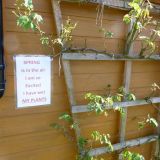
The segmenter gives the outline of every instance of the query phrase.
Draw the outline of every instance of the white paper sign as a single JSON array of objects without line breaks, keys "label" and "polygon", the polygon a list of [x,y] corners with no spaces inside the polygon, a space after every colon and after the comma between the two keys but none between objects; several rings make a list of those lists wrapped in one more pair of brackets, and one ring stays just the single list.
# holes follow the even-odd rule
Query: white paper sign
[{"label": "white paper sign", "polygon": [[26,56],[20,55],[22,56],[17,56],[15,57],[16,65],[16,78],[17,98],[17,107],[19,108],[33,106],[47,105],[51,104],[51,57],[47,56]]}]

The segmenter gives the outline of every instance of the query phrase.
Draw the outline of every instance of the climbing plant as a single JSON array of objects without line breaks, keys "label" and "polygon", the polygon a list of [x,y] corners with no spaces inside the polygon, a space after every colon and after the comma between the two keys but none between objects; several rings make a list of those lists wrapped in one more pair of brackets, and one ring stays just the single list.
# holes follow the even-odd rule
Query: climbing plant
[{"label": "climbing plant", "polygon": [[[107,94],[103,96],[97,95],[96,94],[88,93],[85,95],[85,99],[89,100],[88,104],[88,108],[91,112],[95,112],[97,115],[102,114],[107,118],[108,116],[107,110],[112,109],[120,112],[121,116],[124,116],[123,107],[115,104],[119,104],[116,102],[121,102],[125,99],[127,101],[134,101],[136,100],[136,96],[132,93],[128,93],[126,92],[124,87],[120,87],[117,92],[118,93],[112,94],[111,95],[110,89],[111,85],[108,85],[107,92]],[[78,145],[80,149],[80,153],[77,157],[77,160],[99,160],[97,159],[103,160],[103,158],[98,158],[90,155],[90,151],[93,147],[95,142],[105,145],[108,152],[113,152],[114,148],[112,144],[110,139],[111,137],[109,134],[105,133],[101,133],[97,130],[96,130],[91,133],[90,138],[86,138],[81,136],[78,140]],[[78,122],[74,122],[72,118],[72,116],[67,113],[62,113],[64,114],[60,115],[59,120],[63,120],[68,123],[70,127],[69,128],[68,132],[66,132],[67,130],[64,126],[58,123],[55,123],[51,125],[53,128],[57,129],[63,133],[66,138],[71,139],[74,141],[74,137],[71,136],[69,132],[70,129],[74,129],[79,125]],[[138,153],[131,152],[126,148],[121,152],[122,160],[144,160],[144,157]],[[148,118],[147,116],[143,121],[138,122],[137,127],[137,131],[138,129],[142,129],[147,125],[149,125],[155,128],[159,127],[158,126],[158,123],[156,119],[152,117],[148,114]],[[152,87],[152,92],[154,89],[154,93],[159,87],[157,84],[153,84]]]},{"label": "climbing plant", "polygon": [[71,22],[71,19],[67,19],[65,24],[63,25],[62,26],[61,32],[59,36],[60,37],[54,38],[56,37],[52,34],[49,34],[45,32],[45,31],[41,29],[41,25],[43,24],[43,20],[42,16],[35,12],[32,0],[16,0],[15,7],[16,7],[15,11],[13,11],[14,14],[17,18],[17,25],[22,28],[26,30],[30,30],[30,29],[35,32],[39,33],[40,37],[40,40],[43,45],[47,45],[49,47],[53,49],[53,54],[55,54],[54,50],[55,46],[56,45],[57,45],[62,49],[66,43],[72,40],[72,32],[75,28],[77,24]]},{"label": "climbing plant", "polygon": [[[160,37],[160,22],[155,20],[154,21],[152,16],[151,18],[150,12],[153,7],[149,0],[134,0],[128,4],[131,8],[131,11],[127,14],[125,15],[123,19],[126,24],[131,24],[131,29],[128,34],[127,37],[125,50],[124,54],[129,54],[130,49],[134,41],[139,37],[142,41],[142,46],[141,50],[139,54],[140,56],[144,56],[144,53],[148,51],[149,52],[149,56],[153,54],[156,48],[156,42],[155,42],[157,37]],[[148,32],[152,33],[148,36],[144,36],[140,35],[149,25],[151,25],[155,26],[155,29],[150,29],[150,31]]]},{"label": "climbing plant", "polygon": [[[155,51],[157,47],[156,44],[156,40],[160,35],[160,24],[159,20],[155,20],[150,14],[151,8],[152,10],[152,4],[148,1],[150,0],[133,0],[133,1],[128,3],[128,4],[131,8],[130,12],[124,16],[123,20],[127,25],[131,25],[132,26],[130,31],[127,36],[125,49],[124,54],[124,56],[128,55],[132,45],[137,38],[141,38],[141,50],[139,54],[140,57],[144,57],[144,54],[148,52],[147,57],[150,57]],[[39,33],[41,43],[53,49],[53,53],[55,53],[54,51],[55,45],[58,45],[61,49],[61,50],[65,51],[69,50],[74,51],[74,49],[72,49],[72,45],[63,45],[65,44],[72,40],[72,32],[76,27],[77,23],[72,23],[70,19],[66,20],[66,23],[60,28],[62,28],[59,37],[55,38],[54,34],[48,34],[40,28],[43,22],[43,20],[42,16],[35,12],[32,0],[16,0],[15,6],[16,10],[12,12],[16,15],[17,19],[17,25],[27,30],[30,29]],[[105,1],[97,6],[97,13],[96,24],[98,28],[98,30],[102,33],[104,40],[104,46],[106,49],[106,38],[110,37],[109,38],[114,36],[114,33],[103,27],[102,23],[103,19],[103,13],[104,9]],[[147,35],[143,35],[143,31],[150,25],[154,26],[154,28],[150,30],[150,35],[146,36]],[[107,55],[113,56],[118,58],[120,56],[116,54],[109,54]],[[84,0],[78,0],[75,2],[88,2],[90,1]],[[99,53],[103,53],[108,54],[105,52],[107,51],[99,51]],[[93,51],[95,52],[94,48],[89,50],[92,52]]]}]

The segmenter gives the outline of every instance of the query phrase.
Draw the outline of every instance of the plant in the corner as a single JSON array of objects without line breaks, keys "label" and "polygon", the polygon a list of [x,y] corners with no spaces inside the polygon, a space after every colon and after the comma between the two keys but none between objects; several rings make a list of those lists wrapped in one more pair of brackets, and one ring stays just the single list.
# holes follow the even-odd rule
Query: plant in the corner
[{"label": "plant in the corner", "polygon": [[[127,37],[125,49],[124,55],[128,55],[132,45],[133,45],[133,42],[139,37],[142,41],[142,46],[141,50],[139,54],[140,56],[144,56],[144,53],[148,52],[149,56],[151,56],[155,50],[156,48],[156,38],[160,36],[160,23],[152,18],[150,15],[150,12],[152,8],[152,4],[148,1],[150,0],[134,0],[128,4],[131,8],[131,11],[127,14],[124,16],[123,21],[127,24],[131,24],[131,29],[128,34]],[[140,36],[140,34],[150,25],[156,26],[154,27],[156,28],[150,30],[151,33],[150,36]]]},{"label": "plant in the corner", "polygon": [[41,29],[41,25],[43,24],[43,20],[42,16],[35,12],[32,0],[16,0],[15,5],[16,9],[13,12],[14,14],[17,18],[17,25],[22,28],[26,30],[31,30],[38,33],[40,36],[40,40],[42,44],[53,49],[53,53],[54,55],[54,51],[55,45],[57,45],[62,49],[63,49],[65,44],[70,41],[72,40],[72,32],[75,28],[77,24],[76,23],[72,23],[70,19],[69,18],[67,19],[65,24],[63,25],[62,26],[61,32],[59,36],[60,37],[55,38],[53,34],[49,34],[45,32],[45,31]]},{"label": "plant in the corner", "polygon": [[[124,114],[122,106],[121,106],[117,104],[121,104],[118,102],[123,102],[123,100],[132,101],[136,100],[136,98],[134,94],[126,92],[124,87],[119,88],[117,93],[113,94],[111,94],[111,89],[109,84],[108,87],[107,92],[105,96],[102,96],[90,93],[86,94],[85,98],[89,101],[88,105],[88,109],[91,111],[96,112],[97,115],[102,114],[106,116],[108,115],[107,110],[110,109],[118,110],[121,114],[123,116]],[[106,151],[109,152],[114,152],[114,148],[111,142],[109,134],[102,134],[97,130],[94,131],[93,130],[89,138],[86,138],[82,136],[78,138],[78,147],[80,150],[76,160],[104,160],[104,159],[100,157],[92,156],[90,153],[90,151],[93,147],[95,143],[104,144],[102,145],[106,146]],[[57,123],[52,124],[51,126],[63,133],[65,137],[66,137],[70,140],[75,141],[74,137],[70,135],[70,130],[74,129],[78,126],[79,126],[78,122],[74,122],[74,119],[68,113],[64,113],[59,116],[59,120],[67,122],[70,126],[68,131],[64,125]],[[144,160],[144,157],[138,153],[131,152],[126,148],[130,146],[126,146],[121,152],[122,160]],[[146,118],[142,121],[138,122],[138,127],[139,129],[143,129],[146,125],[151,125],[151,126],[156,128],[158,127],[158,123],[155,118],[151,117],[148,113],[148,117]],[[152,86],[154,91],[160,88],[157,84],[153,84]],[[158,159],[155,160],[160,160],[156,157],[159,157],[159,153],[154,157]]]}]

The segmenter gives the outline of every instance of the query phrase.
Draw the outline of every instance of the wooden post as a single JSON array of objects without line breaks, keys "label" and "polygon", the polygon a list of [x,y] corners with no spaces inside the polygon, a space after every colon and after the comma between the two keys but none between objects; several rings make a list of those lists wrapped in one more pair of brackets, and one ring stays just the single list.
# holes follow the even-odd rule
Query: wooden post
[{"label": "wooden post", "polygon": [[[125,61],[124,71],[123,84],[124,87],[126,92],[129,92],[130,84],[131,80],[132,66],[132,62],[130,61]],[[120,134],[119,132],[120,139],[120,143],[123,143],[125,141],[126,129],[127,113],[127,108],[122,109],[124,110],[124,114],[125,115],[121,116],[120,121]],[[131,23],[128,29],[128,33],[129,33],[134,23],[134,21],[131,21]],[[133,54],[133,43],[130,49],[128,54],[131,55]],[[119,160],[122,160],[122,157],[120,153],[119,158]]]},{"label": "wooden post", "polygon": [[[69,99],[71,111],[72,111],[72,106],[76,105],[76,101],[74,95],[73,83],[71,70],[70,66],[70,62],[66,60],[62,60],[64,73],[65,77],[65,79],[67,87],[67,91]],[[55,19],[56,27],[58,36],[60,35],[63,24],[62,21],[62,17],[59,1],[57,0],[52,0],[51,3],[52,1],[52,6]],[[75,134],[77,141],[78,142],[80,135],[80,129],[78,125],[79,124],[77,124],[75,130]],[[76,115],[72,113],[73,123],[79,123],[77,121],[77,117]],[[80,152],[79,146],[78,143],[77,144],[79,151]]]},{"label": "wooden post", "polygon": [[51,0],[52,5],[53,13],[55,20],[58,37],[60,35],[62,27],[63,22],[62,21],[62,16],[60,6],[59,2],[60,3],[58,0]]},{"label": "wooden post", "polygon": [[[66,83],[67,87],[67,90],[70,104],[71,110],[72,111],[72,106],[76,105],[76,100],[74,95],[74,91],[73,82],[71,70],[70,66],[70,62],[65,60],[63,60],[62,63],[63,63],[63,67],[65,78]],[[80,128],[77,126],[75,129],[77,142],[78,142],[80,135]],[[73,113],[72,113],[72,117],[75,123],[77,123],[77,116]]]}]

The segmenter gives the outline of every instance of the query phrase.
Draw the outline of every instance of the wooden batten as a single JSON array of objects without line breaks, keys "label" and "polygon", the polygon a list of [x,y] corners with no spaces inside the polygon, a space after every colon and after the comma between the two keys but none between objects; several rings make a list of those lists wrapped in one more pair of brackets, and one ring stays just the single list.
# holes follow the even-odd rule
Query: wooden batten
[{"label": "wooden batten", "polygon": [[[62,61],[64,73],[66,85],[67,85],[67,91],[69,99],[70,105],[70,107],[74,105],[76,105],[76,100],[74,94],[73,83],[71,70],[70,66],[70,62],[68,61],[64,61],[64,60]],[[57,32],[58,36],[60,36],[62,27],[63,26],[62,19],[62,15],[60,7],[60,4],[58,0],[52,0],[52,6],[55,19],[56,23]],[[80,151],[79,147],[78,142],[80,135],[80,128],[77,126],[75,129],[75,135],[77,140],[77,144],[79,151]],[[72,116],[74,123],[77,123],[77,119],[76,115],[71,114],[73,115]]]},{"label": "wooden batten", "polygon": [[[158,138],[158,136],[156,135],[150,135],[152,136],[142,137],[144,138],[139,138],[131,140],[126,141],[122,143],[118,143],[113,145],[114,152],[115,151],[116,151],[131,147],[140,145],[156,141]],[[102,148],[98,148],[90,150],[89,154],[92,156],[97,156],[103,154],[111,152],[109,151],[111,150],[107,149],[107,147],[100,147]]]},{"label": "wooden batten", "polygon": [[62,15],[59,2],[58,0],[51,0],[52,5],[53,13],[55,20],[57,32],[58,35],[60,35],[63,22],[62,24]]},{"label": "wooden batten", "polygon": [[[110,8],[113,8],[122,10],[126,10],[127,11],[131,9],[129,5],[128,6],[128,2],[120,0],[108,0],[104,2],[101,0],[90,0],[86,2],[88,2],[97,4],[101,4],[106,6]],[[152,13],[159,14],[160,12],[160,5],[156,4],[153,3],[152,5],[153,7],[151,11]],[[78,0],[64,0],[62,1],[73,2],[81,2]]]},{"label": "wooden batten", "polygon": [[[125,61],[124,72],[123,83],[124,89],[125,87],[125,92],[127,92],[128,94],[130,87],[131,80],[132,70],[132,62],[130,61]],[[122,116],[121,114],[120,119],[120,126],[119,133],[120,139],[120,143],[124,143],[126,134],[126,130],[127,116],[127,108],[125,108],[123,109],[124,115]],[[128,55],[133,55],[133,44],[132,42]],[[131,30],[133,25],[134,25],[134,21],[131,21],[131,25],[130,23],[128,30],[128,34]],[[119,158],[119,160],[122,160],[122,157],[120,153]],[[124,47],[127,47],[127,43],[126,46]],[[124,99],[125,101],[127,100],[125,99]]]},{"label": "wooden batten", "polygon": [[[118,106],[124,108],[132,107],[137,106],[141,107],[141,106],[152,103],[152,104],[159,103],[160,103],[160,97],[156,97],[148,99],[148,101],[144,100],[140,100],[125,102],[118,102],[113,104],[113,107],[106,106],[106,107],[104,106],[105,109],[113,109],[113,108]],[[74,105],[76,106],[72,106],[72,113],[81,113],[90,112],[89,108],[88,110],[88,105]]]},{"label": "wooden batten", "polygon": [[[76,100],[74,94],[74,92],[73,81],[71,72],[70,63],[69,61],[62,61],[63,65],[63,67],[65,78],[66,83],[67,87],[67,91],[68,95],[71,109],[73,108],[71,106],[76,105]],[[77,143],[80,136],[80,128],[78,126],[75,128]],[[77,119],[76,115],[72,114],[72,117],[75,123],[77,123]]]},{"label": "wooden batten", "polygon": [[106,60],[109,61],[114,61],[112,60],[121,61],[128,61],[126,60],[135,61],[139,61],[154,60],[158,60],[156,61],[160,60],[160,56],[158,55],[153,55],[147,58],[148,57],[144,58],[141,58],[137,56],[131,56],[133,55],[125,56],[118,54],[107,54],[95,53],[91,53],[87,52],[81,53],[76,52],[74,53],[62,53],[62,59],[65,60],[72,60],[70,61],[77,60],[85,60],[106,61]]}]

